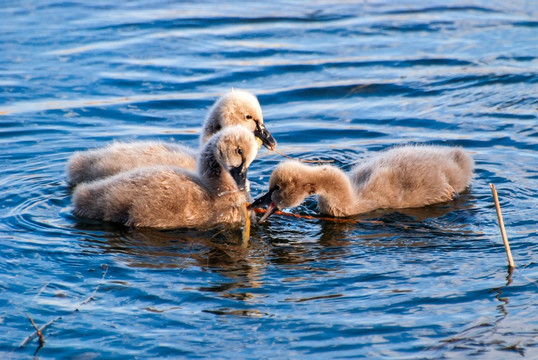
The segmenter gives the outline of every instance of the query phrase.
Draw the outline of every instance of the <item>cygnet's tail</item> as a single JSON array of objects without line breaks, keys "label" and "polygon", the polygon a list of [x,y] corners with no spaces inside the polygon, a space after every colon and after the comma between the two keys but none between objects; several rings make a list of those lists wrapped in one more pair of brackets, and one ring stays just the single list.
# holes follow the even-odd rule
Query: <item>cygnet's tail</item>
[{"label": "cygnet's tail", "polygon": [[104,217],[103,208],[96,203],[97,197],[91,192],[91,187],[84,183],[82,183],[76,187],[72,200],[74,207],[73,213],[77,216],[83,218],[97,219],[101,219]]},{"label": "cygnet's tail", "polygon": [[449,179],[449,182],[456,192],[460,193],[468,187],[472,179],[474,166],[474,162],[470,155],[460,148],[454,148],[451,153],[451,158],[454,162],[457,168],[457,171],[451,171],[447,174]]},{"label": "cygnet's tail", "polygon": [[82,152],[75,152],[71,157],[68,162],[66,168],[67,181],[70,185],[74,185],[78,184],[82,182],[94,180],[92,175],[91,171],[93,167],[93,163],[90,156],[86,155]]}]

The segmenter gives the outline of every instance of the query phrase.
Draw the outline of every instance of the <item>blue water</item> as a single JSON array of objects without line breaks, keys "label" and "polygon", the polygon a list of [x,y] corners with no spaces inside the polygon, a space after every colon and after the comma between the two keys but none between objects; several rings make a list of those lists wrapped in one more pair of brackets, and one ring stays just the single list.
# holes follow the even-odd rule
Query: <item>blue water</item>
[{"label": "blue water", "polygon": [[[112,359],[138,358],[301,359],[354,358],[421,359],[538,359],[538,240],[536,214],[538,194],[538,2],[522,1],[275,1],[252,4],[224,0],[214,2],[21,0],[0,3],[0,357],[27,359],[36,353],[39,358]],[[279,150],[293,157],[331,159],[345,169],[383,149],[406,143],[459,145],[468,150],[476,161],[476,174],[471,187],[457,202],[410,210],[382,211],[357,216],[358,224],[273,216],[267,225],[253,227],[250,248],[241,248],[241,232],[223,229],[200,232],[193,230],[137,230],[74,217],[63,167],[73,151],[106,145],[113,140],[161,139],[197,146],[202,119],[218,95],[232,87],[248,89],[259,96],[267,126],[279,142]],[[284,158],[263,148],[248,172],[254,197],[265,190],[272,167]],[[509,275],[489,185],[496,184],[517,269]],[[41,348],[37,339],[18,347],[34,331],[27,314],[40,326],[53,321],[44,331],[45,344]],[[309,199],[293,213],[315,215],[315,199]]]}]

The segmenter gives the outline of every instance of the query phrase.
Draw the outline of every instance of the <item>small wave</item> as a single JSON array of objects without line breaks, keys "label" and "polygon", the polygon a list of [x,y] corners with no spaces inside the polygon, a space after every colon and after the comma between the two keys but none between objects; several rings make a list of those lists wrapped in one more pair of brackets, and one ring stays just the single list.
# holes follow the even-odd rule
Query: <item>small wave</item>
[{"label": "small wave", "polygon": [[384,14],[397,15],[424,14],[434,13],[457,12],[468,13],[472,12],[493,13],[497,13],[498,11],[490,8],[475,6],[437,6],[433,7],[427,7],[421,8],[400,10],[400,9],[395,10],[391,10],[384,12]]}]

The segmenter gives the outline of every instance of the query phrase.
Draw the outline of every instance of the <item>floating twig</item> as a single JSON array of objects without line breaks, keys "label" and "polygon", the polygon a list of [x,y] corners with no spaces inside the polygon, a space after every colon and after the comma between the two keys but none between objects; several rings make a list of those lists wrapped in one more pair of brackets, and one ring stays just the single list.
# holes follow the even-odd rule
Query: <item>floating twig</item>
[{"label": "floating twig", "polygon": [[298,158],[294,158],[289,156],[274,149],[272,151],[280,155],[289,159],[295,160],[306,163],[331,163],[335,161],[333,160],[307,160]]},{"label": "floating twig", "polygon": [[46,328],[47,328],[55,322],[61,319],[63,317],[59,316],[58,317],[50,321],[39,328],[39,332],[38,334],[38,331],[35,332],[29,336],[21,343],[19,347],[21,348],[23,347],[29,342],[39,335],[40,332],[41,333],[41,336]]},{"label": "floating twig", "polygon": [[99,283],[94,290],[91,295],[78,306],[74,311],[79,311],[80,307],[81,307],[86,304],[93,300],[94,300],[94,296],[97,292],[100,287],[104,282],[104,279],[106,275],[108,270],[108,266],[105,264],[104,266],[103,264],[104,270],[104,272],[100,282]]},{"label": "floating twig", "polygon": [[[62,316],[59,316],[39,328],[37,327],[31,317],[27,313],[27,316],[30,320],[35,329],[34,333],[25,338],[19,347],[22,348],[37,336],[39,336],[40,341],[39,345],[38,350],[43,346],[44,342],[44,338],[43,334],[44,330],[54,323],[62,318]],[[104,283],[104,279],[106,275],[108,270],[108,266],[106,264],[102,266],[105,270],[101,279],[101,280],[94,290],[90,296],[81,303],[71,312],[78,312],[81,307],[93,300],[96,293],[100,287]]]},{"label": "floating twig", "polygon": [[512,256],[511,252],[510,247],[506,233],[504,223],[500,206],[497,191],[494,184],[490,183],[490,185],[495,205],[497,214],[498,221],[507,257],[509,266],[511,268],[515,268],[515,265]]},{"label": "floating twig", "polygon": [[[368,224],[383,225],[385,222],[374,220],[365,220],[345,218],[329,217],[313,216],[307,215],[303,215],[291,213],[287,213],[280,211],[275,211],[273,215],[280,215],[304,219],[315,220],[321,220],[342,223],[349,223],[354,224],[361,223]],[[265,209],[256,208],[254,211],[259,214],[263,214],[268,211]]]},{"label": "floating twig", "polygon": [[35,330],[37,335],[39,338],[39,348],[43,347],[45,340],[42,332],[35,323],[31,316],[28,314],[26,314],[27,317],[30,321]]},{"label": "floating twig", "polygon": [[50,282],[46,282],[41,288],[38,293],[34,296],[34,299],[38,298],[42,293],[48,285],[49,283]]},{"label": "floating twig", "polygon": [[244,224],[243,228],[242,237],[243,247],[248,247],[250,235],[250,227],[251,225],[249,213],[248,209],[249,203],[245,203],[241,205],[241,209],[243,216]]}]

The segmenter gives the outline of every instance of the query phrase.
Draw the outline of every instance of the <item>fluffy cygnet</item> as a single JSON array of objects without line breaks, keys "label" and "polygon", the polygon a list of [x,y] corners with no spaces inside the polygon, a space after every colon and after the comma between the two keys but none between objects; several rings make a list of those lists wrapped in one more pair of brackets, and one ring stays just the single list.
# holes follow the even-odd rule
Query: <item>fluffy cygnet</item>
[{"label": "fluffy cygnet", "polygon": [[73,195],[74,213],[80,217],[116,222],[136,227],[178,228],[183,227],[207,227],[222,223],[239,223],[242,219],[241,205],[246,202],[246,195],[244,191],[247,170],[256,155],[258,147],[254,135],[244,127],[234,126],[223,130],[212,137],[206,144],[201,151],[196,172],[172,166],[160,166],[142,167],[100,180],[78,185]]},{"label": "fluffy cygnet", "polygon": [[165,165],[178,167],[192,170],[196,170],[196,162],[197,152],[190,148],[179,144],[154,142],[148,141],[139,141],[141,142],[124,143],[116,142],[102,148],[94,149],[75,153],[68,161],[67,170],[67,174],[68,182],[73,185],[96,180],[114,175],[118,173],[140,167],[156,165]]},{"label": "fluffy cygnet", "polygon": [[470,156],[460,148],[433,146],[404,146],[394,148],[382,153],[370,160],[355,167],[347,174],[336,167],[328,165],[318,166],[307,166],[296,161],[286,161],[277,166],[270,177],[269,192],[255,201],[250,208],[269,206],[267,212],[259,221],[262,222],[278,209],[299,206],[308,195],[318,194],[318,206],[321,213],[340,217],[363,213],[382,208],[407,208],[418,207],[452,200],[470,184],[474,163]]},{"label": "fluffy cygnet", "polygon": [[[153,165],[170,165],[188,169],[195,170],[197,151],[178,144],[154,142],[132,142],[130,143],[114,143],[104,148],[77,152],[69,159],[67,166],[67,180],[72,185],[99,179],[139,167]],[[273,149],[277,143],[271,134],[265,127],[261,108],[256,96],[247,91],[233,89],[219,98],[211,108],[203,126],[203,130],[199,140],[202,147],[209,138],[220,130],[230,126],[239,125],[251,131],[268,149]]]},{"label": "fluffy cygnet", "polygon": [[265,128],[263,117],[262,110],[257,97],[248,91],[236,89],[233,89],[219,98],[212,107],[204,123],[202,133],[200,137],[200,147],[215,133],[228,126],[240,125],[252,131],[255,136],[260,139],[265,147],[271,150],[275,148],[277,143],[269,131]]}]

